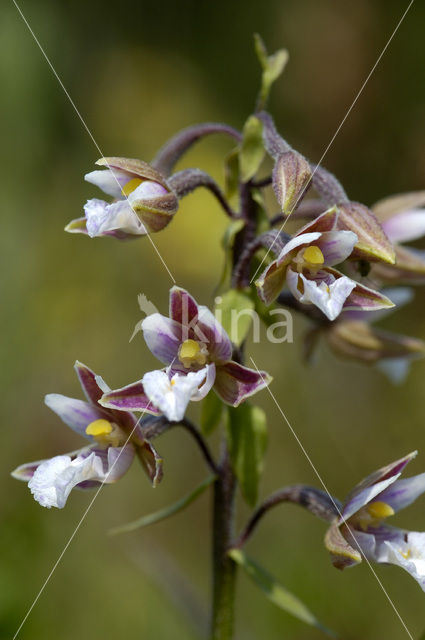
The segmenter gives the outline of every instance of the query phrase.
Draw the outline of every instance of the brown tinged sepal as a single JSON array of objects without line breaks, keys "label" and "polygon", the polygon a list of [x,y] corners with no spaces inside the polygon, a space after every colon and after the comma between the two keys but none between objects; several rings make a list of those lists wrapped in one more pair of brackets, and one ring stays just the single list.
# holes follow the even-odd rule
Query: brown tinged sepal
[{"label": "brown tinged sepal", "polygon": [[273,186],[278,202],[283,213],[287,215],[291,214],[305,194],[311,181],[312,174],[309,163],[301,154],[293,150],[284,153],[279,156],[275,164],[273,171]]},{"label": "brown tinged sepal", "polygon": [[338,203],[338,209],[339,213],[337,227],[342,230],[349,230],[354,232],[357,236],[358,240],[350,257],[351,260],[365,260],[371,262],[382,262],[390,264],[394,264],[396,259],[394,247],[385,233],[376,217],[370,209],[362,204],[354,202]]}]

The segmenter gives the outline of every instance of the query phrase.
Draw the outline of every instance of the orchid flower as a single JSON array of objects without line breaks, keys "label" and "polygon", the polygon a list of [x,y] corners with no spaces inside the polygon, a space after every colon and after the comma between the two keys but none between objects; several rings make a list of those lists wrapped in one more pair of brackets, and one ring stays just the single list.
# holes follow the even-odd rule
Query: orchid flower
[{"label": "orchid flower", "polygon": [[370,277],[382,282],[395,283],[405,282],[411,284],[425,282],[425,259],[424,252],[404,246],[404,244],[418,239],[425,235],[425,191],[390,196],[378,202],[372,208],[375,213],[388,237],[394,244],[396,256],[396,263],[392,265],[377,264],[373,266]]},{"label": "orchid flower", "polygon": [[355,309],[372,310],[393,306],[390,300],[378,292],[360,284],[332,268],[335,265],[341,263],[350,256],[357,242],[357,235],[351,231],[337,229],[338,211],[335,207],[327,211],[305,226],[285,245],[275,260],[270,263],[256,283],[261,298],[268,306],[276,299],[286,283],[294,297],[302,303],[313,304],[321,310],[329,320],[333,320],[345,309]]},{"label": "orchid flower", "polygon": [[331,526],[326,535],[325,544],[331,555],[333,563],[337,568],[343,569],[361,562],[363,556],[371,562],[394,564],[406,569],[425,591],[425,532],[413,532],[387,525],[385,520],[415,501],[425,490],[425,473],[401,480],[399,478],[406,465],[415,457],[416,451],[373,473],[355,487],[346,500],[341,510],[341,515]]},{"label": "orchid flower", "polygon": [[111,203],[98,199],[88,200],[84,207],[85,217],[71,221],[64,230],[73,233],[83,233],[91,237],[104,236],[111,236],[122,239],[158,231],[167,226],[178,207],[178,200],[161,174],[147,164],[139,160],[123,158],[102,158],[95,163],[107,169],[93,171],[85,175],[85,180],[95,185],[115,200]]},{"label": "orchid flower", "polygon": [[117,390],[105,393],[100,401],[101,405],[108,408],[141,411],[150,402],[161,409],[172,420],[182,415],[183,407],[190,400],[201,400],[212,387],[217,395],[227,404],[235,407],[249,397],[269,384],[272,378],[265,372],[251,369],[232,360],[232,344],[227,334],[208,308],[198,304],[188,292],[178,287],[173,287],[170,291],[170,318],[157,313],[151,314],[142,322],[142,329],[146,343],[153,354],[168,367],[168,378],[166,372],[149,372],[142,380]]},{"label": "orchid flower", "polygon": [[[36,501],[48,508],[52,507],[63,508],[71,491],[75,487],[82,489],[95,488],[104,483],[113,483],[126,473],[136,453],[155,487],[162,477],[162,461],[151,444],[144,439],[142,430],[134,415],[130,412],[108,410],[99,406],[98,401],[108,387],[87,367],[77,361],[75,368],[87,401],[67,397],[59,394],[50,394],[45,397],[45,404],[60,417],[65,424],[90,442],[84,447],[73,452],[47,459],[21,465],[11,474],[17,479],[26,481]],[[146,408],[147,412],[154,414],[159,413],[153,408]]]}]

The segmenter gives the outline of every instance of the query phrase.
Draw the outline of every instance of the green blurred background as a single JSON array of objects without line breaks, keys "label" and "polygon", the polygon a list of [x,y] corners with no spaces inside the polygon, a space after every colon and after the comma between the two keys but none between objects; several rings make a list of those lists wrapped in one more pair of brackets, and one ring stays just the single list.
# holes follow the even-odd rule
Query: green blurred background
[{"label": "green blurred background", "polygon": [[[2,227],[0,256],[2,273],[2,523],[0,529],[0,638],[11,638],[93,495],[74,491],[64,511],[41,509],[24,486],[8,476],[18,464],[75,449],[81,442],[41,402],[46,392],[80,395],[72,364],[78,357],[117,387],[139,377],[155,363],[139,336],[130,344],[131,331],[141,315],[135,297],[142,291],[165,312],[170,279],[147,240],[125,243],[71,236],[63,232],[64,224],[80,215],[85,199],[100,195],[82,179],[99,155],[11,1],[4,0],[0,10],[0,129],[2,148]],[[292,58],[273,94],[271,108],[284,137],[313,160],[318,160],[395,26],[408,2],[307,0],[136,2],[22,0],[20,6],[104,154],[150,159],[158,147],[178,129],[200,121],[225,121],[239,128],[253,107],[260,76],[252,45],[252,33],[259,30],[271,50],[286,45]],[[185,434],[176,430],[156,442],[166,461],[163,483],[153,491],[136,464],[121,482],[102,491],[21,632],[19,638],[200,638],[209,592],[209,501],[206,495],[189,510],[151,529],[119,537],[107,537],[106,530],[173,502],[201,480],[206,473],[195,447]],[[416,363],[405,385],[393,388],[377,371],[342,363],[322,348],[317,365],[306,369],[300,358],[304,322],[297,318],[294,344],[276,348],[263,341],[251,349],[257,362],[275,376],[273,391],[330,490],[341,497],[366,473],[416,448],[423,451],[408,472],[425,470],[423,363]],[[369,204],[387,194],[423,188],[425,156],[424,3],[415,3],[323,163],[340,177],[350,196]],[[249,545],[249,551],[344,639],[401,639],[407,635],[367,565],[340,574],[332,566],[322,544],[325,527],[308,514],[289,506],[271,512]],[[174,222],[154,239],[178,283],[192,291],[203,303],[211,303],[223,258],[218,244],[227,221],[208,193],[200,192],[185,199]],[[273,607],[240,575],[237,608],[237,639],[312,639],[324,637]],[[270,442],[261,495],[287,483],[318,481],[273,403],[264,392],[258,402],[270,412]],[[425,628],[424,594],[409,576],[395,567],[375,568],[415,639]],[[197,145],[180,166],[200,166],[222,181],[222,159],[232,143],[219,137]],[[384,323],[390,328],[425,338],[424,294],[419,290],[415,307],[401,311]],[[424,499],[396,519],[406,527],[425,529]]]}]

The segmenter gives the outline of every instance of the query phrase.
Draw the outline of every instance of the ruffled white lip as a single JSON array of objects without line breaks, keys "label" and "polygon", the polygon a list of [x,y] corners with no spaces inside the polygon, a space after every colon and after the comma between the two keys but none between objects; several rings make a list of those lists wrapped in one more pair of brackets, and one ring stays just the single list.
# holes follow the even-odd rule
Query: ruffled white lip
[{"label": "ruffled white lip", "polygon": [[63,508],[72,489],[81,483],[89,481],[110,483],[114,482],[126,472],[131,463],[134,456],[134,448],[130,444],[123,447],[110,447],[106,450],[101,451],[95,449],[90,452],[90,448],[82,449],[74,456],[66,454],[57,456],[43,462],[38,466],[28,484],[29,488],[35,499],[40,505],[48,508],[52,507]]}]

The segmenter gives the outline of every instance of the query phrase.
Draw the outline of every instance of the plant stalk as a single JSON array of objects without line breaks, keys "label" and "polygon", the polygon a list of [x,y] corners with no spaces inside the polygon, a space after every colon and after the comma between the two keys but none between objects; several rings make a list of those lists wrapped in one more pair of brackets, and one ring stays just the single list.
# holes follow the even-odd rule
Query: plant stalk
[{"label": "plant stalk", "polygon": [[233,639],[234,621],[234,610],[236,571],[236,563],[226,554],[233,544],[234,528],[235,498],[236,480],[230,462],[227,448],[224,444],[218,476],[214,484],[213,511],[213,599],[210,640],[229,640]]}]

